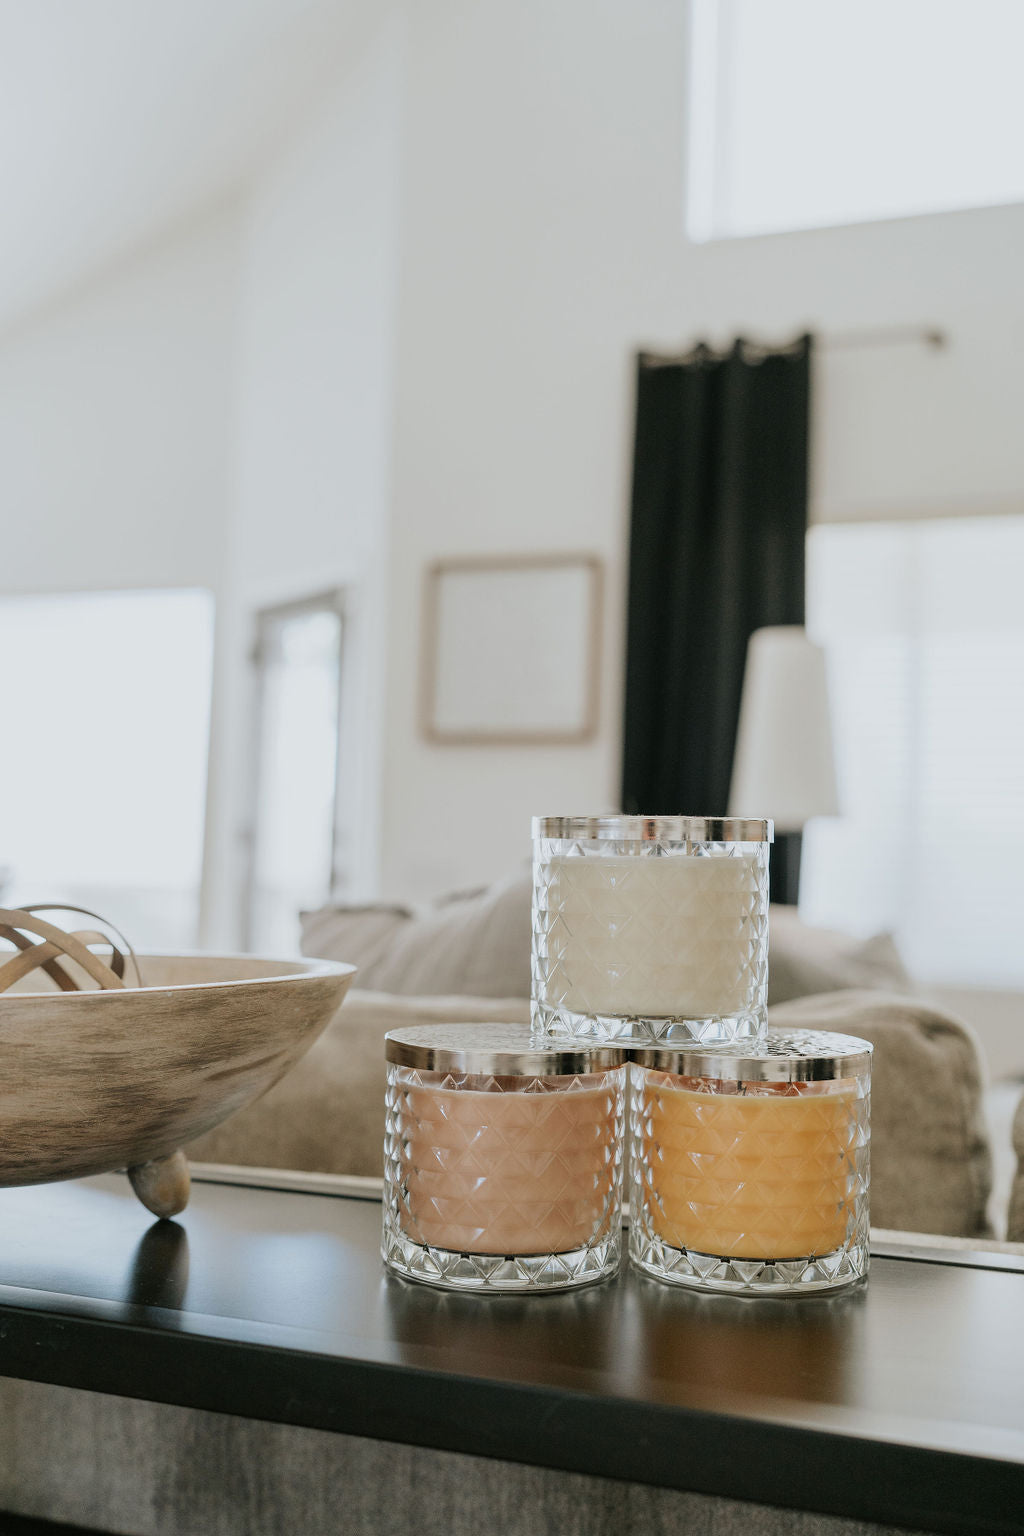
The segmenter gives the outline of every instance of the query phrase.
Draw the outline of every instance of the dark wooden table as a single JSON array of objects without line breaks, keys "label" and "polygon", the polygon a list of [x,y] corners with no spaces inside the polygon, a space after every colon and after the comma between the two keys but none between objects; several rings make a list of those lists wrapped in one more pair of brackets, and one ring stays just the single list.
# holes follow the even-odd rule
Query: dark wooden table
[{"label": "dark wooden table", "polygon": [[758,1302],[688,1294],[624,1272],[616,1282],[558,1296],[475,1299],[411,1285],[385,1275],[378,1256],[380,1203],[343,1193],[344,1180],[314,1192],[198,1182],[180,1223],[153,1223],[118,1177],[0,1193],[0,1374],[131,1397],[928,1530],[987,1533],[1024,1531],[1024,1262],[1005,1255],[875,1256],[868,1287],[832,1296]]}]

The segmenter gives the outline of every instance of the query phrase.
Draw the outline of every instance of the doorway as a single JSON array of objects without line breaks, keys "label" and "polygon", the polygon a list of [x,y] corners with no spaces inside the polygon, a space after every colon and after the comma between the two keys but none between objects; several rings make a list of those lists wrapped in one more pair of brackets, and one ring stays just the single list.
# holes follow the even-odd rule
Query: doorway
[{"label": "doorway", "polygon": [[300,910],[321,905],[341,893],[347,878],[339,804],[344,646],[346,631],[346,595],[343,588],[257,611],[254,659],[256,678],[252,766],[252,812],[249,836],[250,850],[244,900],[244,940],[247,950],[285,956],[298,951]]}]

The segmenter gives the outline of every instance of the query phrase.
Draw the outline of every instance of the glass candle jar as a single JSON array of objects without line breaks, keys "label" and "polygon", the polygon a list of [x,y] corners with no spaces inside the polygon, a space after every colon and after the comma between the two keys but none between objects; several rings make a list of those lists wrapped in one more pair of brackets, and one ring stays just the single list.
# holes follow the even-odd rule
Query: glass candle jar
[{"label": "glass candle jar", "polygon": [[595,818],[538,818],[534,820],[532,1022],[537,1035],[622,1042],[713,1043],[756,1039],[764,1032],[766,1012],[768,925],[768,854],[773,834],[771,821],[697,817],[622,816]]},{"label": "glass candle jar", "polygon": [[820,1031],[768,1032],[763,1044],[712,1049],[634,1049],[629,1096],[632,1163],[630,1256],[634,1265],[661,1280],[708,1290],[760,1294],[802,1293],[839,1287],[863,1276],[868,1268],[870,1089],[871,1043],[854,1037]]},{"label": "glass candle jar", "polygon": [[560,1290],[596,1281],[616,1271],[620,1259],[625,1057],[617,1048],[533,1041],[528,1025],[415,1025],[386,1035],[387,1076],[383,1256],[388,1268],[406,1277],[450,1289],[487,1292]]}]

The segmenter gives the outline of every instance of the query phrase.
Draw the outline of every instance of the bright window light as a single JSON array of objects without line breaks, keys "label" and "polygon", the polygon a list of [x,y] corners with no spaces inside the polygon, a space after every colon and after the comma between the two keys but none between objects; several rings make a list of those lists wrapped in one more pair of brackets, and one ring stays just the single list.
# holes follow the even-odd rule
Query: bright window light
[{"label": "bright window light", "polygon": [[59,899],[94,909],[118,924],[137,949],[196,948],[206,789],[213,634],[213,596],[195,589],[18,597],[0,600],[0,652],[10,659],[4,676],[5,750],[0,756],[0,885],[4,904]]},{"label": "bright window light", "polygon": [[1020,883],[1024,860],[1021,784],[1024,753],[1024,616],[1018,592],[1024,564],[1024,517],[1006,517],[824,526],[812,529],[808,542],[808,630],[827,650],[841,817],[812,822],[806,830],[800,913],[811,922],[862,932],[891,928],[912,973],[924,982],[1017,986],[1024,983]]},{"label": "bright window light", "polygon": [[1024,5],[1018,0],[859,0],[855,5],[806,0],[691,0],[688,227],[694,240],[793,230],[1024,201],[1024,93],[1020,88],[1020,62],[1024,54]]}]

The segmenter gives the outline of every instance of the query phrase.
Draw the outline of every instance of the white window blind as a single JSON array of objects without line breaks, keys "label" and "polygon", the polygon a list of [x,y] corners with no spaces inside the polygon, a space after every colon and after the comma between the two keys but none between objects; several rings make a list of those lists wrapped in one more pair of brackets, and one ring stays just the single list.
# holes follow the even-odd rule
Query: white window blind
[{"label": "white window blind", "polygon": [[810,921],[863,932],[892,928],[910,970],[923,981],[1014,986],[1024,979],[1024,518],[1006,517],[816,527],[808,541],[808,631],[826,648],[842,816],[810,824],[806,834],[800,911]]},{"label": "white window blind", "polygon": [[1019,0],[859,0],[856,5],[807,0],[691,0],[692,19],[689,118],[688,226],[695,240],[808,228],[1024,200],[1024,100],[1018,80],[1024,44],[1024,7]]}]

